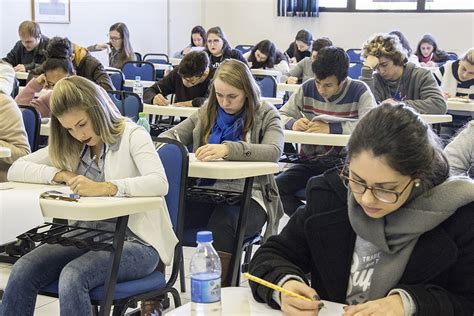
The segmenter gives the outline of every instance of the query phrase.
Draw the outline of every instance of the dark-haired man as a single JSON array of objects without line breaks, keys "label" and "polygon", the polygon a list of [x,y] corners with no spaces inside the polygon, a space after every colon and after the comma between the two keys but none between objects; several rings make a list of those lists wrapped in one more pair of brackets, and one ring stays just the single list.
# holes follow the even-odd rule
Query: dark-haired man
[{"label": "dark-haired man", "polygon": [[[290,98],[288,102],[279,110],[285,129],[313,133],[340,134],[350,134],[361,117],[376,105],[374,97],[366,84],[358,80],[354,80],[348,77],[349,58],[343,49],[331,46],[321,49],[312,65],[315,79],[306,81]],[[307,164],[299,164],[290,168],[275,178],[278,186],[285,213],[289,215],[293,214],[302,203],[294,194],[305,188],[310,177],[318,175],[340,163],[345,158],[341,148],[324,146],[301,145],[301,154],[312,161]],[[318,116],[323,114],[343,118],[354,119],[349,121],[337,122],[330,122],[318,120]]]},{"label": "dark-haired man", "polygon": [[49,40],[46,36],[42,35],[40,27],[36,22],[30,21],[25,21],[20,24],[18,31],[20,39],[3,60],[11,64],[16,72],[24,72],[29,71],[45,61],[46,58],[44,53]]},{"label": "dark-haired man", "polygon": [[210,65],[208,55],[204,52],[189,52],[182,60],[179,65],[175,68],[166,76],[158,82],[145,90],[144,95],[144,103],[162,106],[169,105],[169,101],[166,96],[175,93],[174,104],[176,106],[200,107],[204,102],[208,94],[208,90],[215,71]]}]

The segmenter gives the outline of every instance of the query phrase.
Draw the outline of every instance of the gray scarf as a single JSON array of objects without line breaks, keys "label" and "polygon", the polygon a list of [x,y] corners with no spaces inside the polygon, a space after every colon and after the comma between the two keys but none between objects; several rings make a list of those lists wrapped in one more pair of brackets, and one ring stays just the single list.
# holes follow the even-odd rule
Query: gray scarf
[{"label": "gray scarf", "polygon": [[369,294],[369,300],[384,297],[399,281],[419,237],[424,233],[434,228],[446,220],[459,208],[474,200],[474,181],[463,177],[452,178],[407,202],[397,210],[380,219],[374,219],[367,216],[360,205],[356,202],[351,191],[348,195],[348,212],[350,223],[357,235],[377,246],[383,253],[372,278]]}]

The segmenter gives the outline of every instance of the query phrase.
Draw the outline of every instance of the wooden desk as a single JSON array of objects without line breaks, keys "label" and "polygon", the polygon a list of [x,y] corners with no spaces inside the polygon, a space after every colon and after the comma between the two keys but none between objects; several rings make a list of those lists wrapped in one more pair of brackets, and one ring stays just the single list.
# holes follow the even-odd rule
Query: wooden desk
[{"label": "wooden desk", "polygon": [[27,72],[15,72],[15,75],[18,80],[26,80],[28,77],[29,73]]},{"label": "wooden desk", "polygon": [[40,135],[45,136],[49,136],[50,134],[50,124],[49,122],[47,123],[41,124],[40,131]]},{"label": "wooden desk", "polygon": [[173,66],[168,64],[153,63],[155,64],[153,64],[156,71],[157,70],[170,70],[170,72],[173,68]]},{"label": "wooden desk", "polygon": [[[156,81],[151,81],[141,80],[141,84],[142,83],[144,88],[146,88],[152,86],[155,82]],[[128,87],[133,88],[133,83],[134,85],[135,80],[126,79],[124,83],[124,87]]]},{"label": "wooden desk", "polygon": [[[55,189],[55,186],[50,186],[43,184],[34,184],[9,182],[8,185],[13,187],[13,190],[33,190],[28,194],[38,194],[38,202],[41,208],[43,217],[90,221],[102,220],[114,218],[117,218],[116,227],[111,254],[113,258],[109,268],[109,272],[105,284],[105,300],[101,303],[100,315],[110,315],[111,306],[113,299],[118,271],[129,215],[148,211],[159,208],[167,208],[162,197],[142,197],[126,198],[104,197],[81,197],[78,202],[70,202],[58,200],[40,199],[38,193],[46,188],[48,190]],[[167,210],[159,213],[167,213]]]},{"label": "wooden desk", "polygon": [[[250,288],[242,287],[229,287],[221,289],[221,295],[222,311],[213,313],[209,312],[204,315],[230,315],[267,316],[280,316],[284,314],[279,310],[272,309],[266,304],[257,302],[252,296]],[[323,301],[326,306],[317,314],[320,316],[341,316],[343,313],[343,304],[336,303],[327,301]],[[193,315],[191,311],[191,303],[187,303],[165,314],[167,316],[184,316]]]},{"label": "wooden desk", "polygon": [[143,112],[147,114],[156,115],[173,116],[184,117],[188,117],[195,113],[200,108],[194,107],[180,107],[171,105],[165,106],[161,106],[149,104],[144,104],[143,107]]},{"label": "wooden desk", "polygon": [[299,84],[292,84],[282,83],[278,83],[277,86],[277,93],[280,92],[294,92],[298,90],[301,85]]},{"label": "wooden desk", "polygon": [[[43,89],[39,92],[35,93],[35,98],[38,98],[45,95],[49,94],[52,90],[47,89]],[[27,87],[20,86],[19,88],[19,92],[20,92]]]},{"label": "wooden desk", "polygon": [[243,243],[248,211],[251,197],[251,193],[254,180],[254,177],[259,176],[277,173],[279,171],[279,167],[277,163],[267,162],[245,161],[223,161],[225,160],[206,162],[198,161],[193,154],[189,154],[189,165],[188,176],[195,178],[205,178],[225,180],[228,179],[245,179],[245,183],[244,188],[237,227],[237,237],[233,246],[230,271],[231,277],[231,286],[238,286],[239,274],[239,267],[241,263],[242,247]]},{"label": "wooden desk", "polygon": [[447,105],[448,111],[452,110],[453,111],[465,111],[474,112],[474,101],[466,102],[456,101],[452,100],[454,101],[447,100]]},{"label": "wooden desk", "polygon": [[271,103],[275,105],[282,105],[283,103],[283,99],[281,98],[264,97],[263,97],[261,99],[262,101],[266,101]]},{"label": "wooden desk", "polygon": [[298,131],[288,130],[284,130],[284,139],[285,143],[293,143],[311,145],[336,146],[346,146],[351,135],[337,134],[309,133]]},{"label": "wooden desk", "polygon": [[181,58],[169,58],[169,62],[174,66],[175,66],[179,65],[182,60]]},{"label": "wooden desk", "polygon": [[9,158],[11,155],[11,149],[7,147],[0,147],[0,158]]},{"label": "wooden desk", "polygon": [[452,122],[452,116],[447,114],[446,115],[432,114],[421,114],[420,116],[423,120],[429,124],[434,124],[447,123]]},{"label": "wooden desk", "polygon": [[281,77],[282,73],[281,72],[276,70],[260,69],[251,69],[251,73],[254,75],[267,76],[272,76],[276,78],[277,78]]}]

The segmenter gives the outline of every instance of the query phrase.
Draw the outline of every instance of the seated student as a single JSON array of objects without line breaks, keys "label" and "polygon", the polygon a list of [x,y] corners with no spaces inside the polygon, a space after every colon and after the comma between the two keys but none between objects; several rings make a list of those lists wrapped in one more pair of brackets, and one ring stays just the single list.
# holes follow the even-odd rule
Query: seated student
[{"label": "seated student", "polygon": [[212,67],[217,68],[222,61],[229,58],[236,59],[241,61],[245,63],[247,62],[240,51],[232,48],[229,43],[223,31],[220,27],[216,26],[211,28],[207,32],[207,40],[206,51],[209,55],[210,61]]},{"label": "seated student", "polygon": [[[283,145],[283,132],[280,118],[273,104],[261,101],[258,87],[246,63],[231,59],[222,62],[215,74],[208,101],[194,114],[176,126],[160,135],[161,136],[180,140],[186,146],[192,146],[197,159],[204,161],[220,159],[235,161],[262,161],[277,162],[281,156]],[[233,243],[236,237],[237,222],[240,206],[223,203],[219,204],[193,201],[186,210],[184,229],[203,228],[212,231],[214,239],[213,244],[221,259],[222,269],[222,284],[227,287],[231,281],[224,279],[228,274]],[[249,216],[245,233],[246,238],[253,236],[267,223],[265,238],[276,233],[279,221],[283,213],[273,175],[255,177],[249,212]],[[242,192],[244,180],[223,180],[199,179],[198,184],[209,188]]]},{"label": "seated student", "polygon": [[312,33],[305,29],[301,29],[297,34],[294,41],[290,44],[289,48],[285,52],[289,59],[290,64],[294,64],[302,60],[303,58],[312,56],[310,50],[313,42],[313,38]]},{"label": "seated student", "polygon": [[[455,97],[474,100],[474,48],[471,48],[459,59],[455,61],[449,61],[437,69],[434,73],[435,78],[444,93],[444,95],[447,99]],[[449,111],[453,118],[451,123],[442,124],[442,134],[452,136],[469,121],[474,118],[473,113],[469,112],[455,111]]]},{"label": "seated student", "polygon": [[[51,133],[48,147],[16,161],[9,170],[8,180],[15,181],[50,184],[55,183],[65,183],[76,193],[82,196],[165,196],[168,191],[168,184],[162,164],[148,133],[141,127],[116,113],[113,109],[111,100],[104,90],[89,80],[78,76],[72,76],[61,80],[55,85],[51,99]],[[19,259],[13,266],[0,307],[0,315],[33,315],[38,290],[59,278],[59,302],[61,315],[93,315],[89,291],[105,283],[110,255],[109,251],[94,251],[56,244],[43,244]],[[166,264],[170,264],[177,239],[173,232],[170,220],[159,215],[164,211],[158,205],[156,209],[130,216],[127,232],[117,278],[122,281],[144,277],[154,271],[160,259]],[[90,222],[78,221],[78,226],[108,230],[115,230],[115,223],[111,220]]]},{"label": "seated student", "polygon": [[388,34],[397,36],[399,38],[400,42],[407,53],[408,62],[411,62],[418,66],[420,66],[419,59],[418,61],[418,56],[414,54],[412,50],[408,40],[404,34],[400,31],[398,30],[394,30],[388,33]]},{"label": "seated student", "polygon": [[301,84],[301,83],[314,78],[314,74],[312,70],[312,64],[316,58],[317,55],[320,50],[325,47],[332,46],[333,44],[331,40],[327,37],[323,37],[315,40],[312,45],[311,57],[306,57],[301,60],[293,67],[289,70],[288,74],[287,83],[290,84]]},{"label": "seated student", "polygon": [[204,102],[208,94],[209,86],[214,75],[215,69],[209,66],[209,58],[205,52],[189,52],[182,60],[179,65],[172,70],[168,75],[144,91],[144,103],[163,106],[171,104],[166,96],[171,94],[175,94],[174,103],[175,106],[200,107]]},{"label": "seated student", "polygon": [[136,56],[134,52],[130,41],[130,37],[128,27],[123,23],[119,22],[112,25],[109,30],[109,42],[105,43],[92,45],[86,48],[91,52],[105,50],[106,48],[109,53],[109,66],[116,68],[121,69],[123,65],[126,61],[136,61]]},{"label": "seated student", "polygon": [[30,153],[30,148],[22,117],[21,111],[10,95],[13,88],[13,84],[15,79],[15,73],[13,68],[8,64],[6,62],[0,61],[0,147],[5,147],[11,149],[11,156],[7,158],[0,158],[0,182],[3,182],[7,180],[7,172],[12,163],[19,158]]},{"label": "seated student", "polygon": [[[96,83],[107,91],[115,90],[113,87],[112,81],[102,65],[96,58],[90,55],[86,49],[70,42],[69,38],[53,37],[47,47],[46,51],[49,58],[59,58],[57,59],[65,58],[71,60],[75,71],[78,76],[84,77]],[[31,71],[31,75],[38,76],[44,72],[41,66]]]},{"label": "seated student", "polygon": [[275,44],[268,40],[263,40],[254,46],[251,51],[248,52],[243,55],[246,58],[251,69],[263,69],[280,71],[282,74],[286,74],[289,70],[288,62],[285,56],[281,52],[276,49]]},{"label": "seated student", "polygon": [[45,94],[35,99],[35,94],[45,89],[52,89],[57,82],[61,79],[75,74],[72,63],[69,59],[61,58],[49,58],[42,64],[43,73],[39,76],[30,80],[24,89],[20,90],[19,94],[16,96],[15,101],[20,105],[31,105],[38,110],[42,117],[50,117],[50,99],[52,90]]},{"label": "seated student", "polygon": [[417,56],[421,66],[424,67],[436,67],[445,62],[449,59],[448,54],[444,51],[438,49],[436,41],[434,37],[430,34],[424,34],[422,38],[418,44],[415,54]]},{"label": "seated student", "polygon": [[42,35],[40,27],[38,23],[31,21],[25,21],[20,24],[18,31],[20,39],[3,60],[11,64],[16,72],[28,72],[43,62],[46,58],[46,57],[44,52],[49,40],[46,36]]},{"label": "seated student", "polygon": [[421,114],[445,114],[447,109],[447,105],[441,91],[432,74],[429,70],[419,67],[407,62],[406,52],[399,40],[397,36],[386,34],[375,34],[365,42],[362,51],[362,56],[365,60],[360,79],[368,84],[374,95],[377,103],[388,102],[395,104],[401,101],[412,107]]},{"label": "seated student", "polygon": [[474,120],[469,122],[463,130],[445,147],[444,152],[449,162],[452,174],[457,175],[468,175],[474,179]]},{"label": "seated student", "polygon": [[[326,114],[353,119],[359,119],[376,105],[374,98],[367,85],[358,80],[354,80],[348,77],[349,58],[343,49],[330,46],[320,50],[316,59],[313,63],[313,71],[316,79],[306,81],[290,98],[288,102],[279,110],[285,129],[310,133],[341,134],[350,134],[357,124],[357,120],[327,123],[317,119],[318,114]],[[344,153],[341,147],[301,145],[301,154],[311,162],[306,164],[297,164],[277,176],[276,180],[286,215],[291,216],[302,203],[294,194],[305,188],[308,180],[341,163],[344,159]]]},{"label": "seated student", "polygon": [[190,44],[180,51],[175,53],[173,57],[178,58],[182,58],[188,53],[192,51],[200,51],[205,49],[207,37],[206,36],[206,30],[201,26],[200,25],[193,27],[193,28],[191,32],[191,37]]},{"label": "seated student", "polygon": [[[307,190],[309,198],[305,207],[298,210],[279,235],[272,237],[258,249],[249,266],[249,273],[313,300],[309,302],[282,294],[253,282],[249,284],[256,300],[282,310],[287,315],[317,315],[320,299],[349,304],[343,311],[344,315],[422,315],[469,316],[474,313],[474,275],[471,271],[474,258],[474,240],[473,236],[474,218],[474,182],[464,177],[449,178],[449,167],[436,135],[414,110],[402,104],[395,105],[384,103],[364,116],[352,133],[348,146],[348,161],[341,171],[334,169],[310,180]],[[311,275],[311,284],[306,278]]]}]

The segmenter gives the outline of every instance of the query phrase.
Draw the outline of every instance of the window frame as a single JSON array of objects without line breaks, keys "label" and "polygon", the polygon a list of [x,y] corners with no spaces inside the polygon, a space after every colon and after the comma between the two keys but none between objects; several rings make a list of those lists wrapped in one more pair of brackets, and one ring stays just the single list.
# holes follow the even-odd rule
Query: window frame
[{"label": "window frame", "polygon": [[318,12],[345,12],[350,13],[354,12],[369,13],[377,13],[381,12],[386,13],[457,13],[474,12],[474,9],[454,9],[450,10],[446,9],[434,10],[426,10],[425,7],[426,0],[417,0],[417,8],[414,10],[409,9],[405,10],[365,10],[367,9],[361,10],[356,10],[356,0],[347,0],[347,4],[346,8],[336,8],[320,7]]}]

